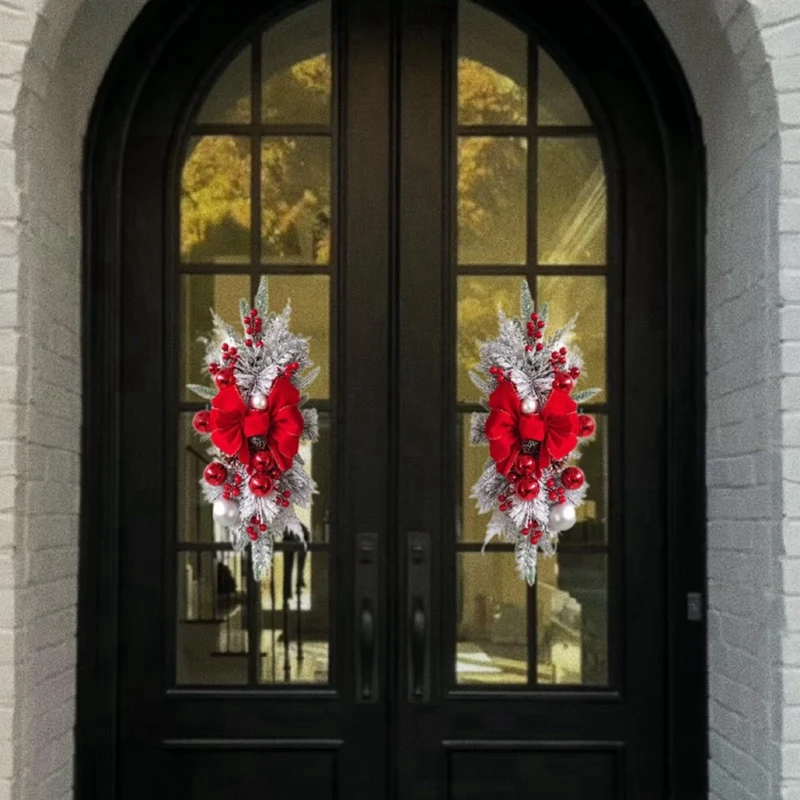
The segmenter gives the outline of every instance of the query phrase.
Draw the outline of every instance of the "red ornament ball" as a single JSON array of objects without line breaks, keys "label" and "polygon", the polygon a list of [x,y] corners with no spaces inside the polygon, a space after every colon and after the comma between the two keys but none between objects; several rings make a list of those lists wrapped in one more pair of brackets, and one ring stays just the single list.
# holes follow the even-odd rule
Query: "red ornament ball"
[{"label": "red ornament ball", "polygon": [[234,375],[232,369],[222,369],[214,377],[214,381],[219,390],[227,388],[235,383]]},{"label": "red ornament ball", "polygon": [[268,475],[262,474],[256,474],[249,480],[249,488],[254,495],[258,497],[264,497],[272,491],[274,485],[272,480]]},{"label": "red ornament ball", "polygon": [[205,410],[198,412],[194,415],[192,423],[194,428],[198,433],[203,434],[209,433],[211,428],[210,419],[210,412]]},{"label": "red ornament ball", "polygon": [[535,459],[529,453],[522,453],[517,458],[514,467],[515,471],[521,475],[526,476],[532,475],[535,470]]},{"label": "red ornament ball", "polygon": [[574,380],[567,372],[560,372],[555,375],[553,385],[554,389],[568,393],[574,388]]},{"label": "red ornament ball", "polygon": [[537,478],[528,476],[522,479],[516,484],[516,494],[522,501],[529,502],[536,498],[539,492],[539,484]]},{"label": "red ornament ball", "polygon": [[565,488],[569,490],[575,490],[581,488],[586,480],[583,472],[580,468],[572,466],[565,469],[561,477],[562,483]]},{"label": "red ornament ball", "polygon": [[595,431],[596,427],[595,420],[589,415],[582,414],[578,416],[579,432],[579,436],[583,438],[591,436]]},{"label": "red ornament ball", "polygon": [[210,486],[220,486],[225,482],[228,476],[228,471],[222,463],[218,462],[212,462],[205,467],[204,472],[204,479]]},{"label": "red ornament ball", "polygon": [[252,456],[251,467],[253,472],[266,474],[275,464],[274,458],[269,450],[259,450]]}]

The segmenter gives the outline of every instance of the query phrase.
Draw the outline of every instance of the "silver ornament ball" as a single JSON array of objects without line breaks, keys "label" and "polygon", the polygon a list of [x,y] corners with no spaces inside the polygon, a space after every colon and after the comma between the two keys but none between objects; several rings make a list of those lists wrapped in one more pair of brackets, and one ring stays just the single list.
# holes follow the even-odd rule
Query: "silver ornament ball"
[{"label": "silver ornament ball", "polygon": [[572,503],[564,502],[552,506],[550,510],[549,521],[549,527],[555,531],[565,531],[573,527],[576,522],[576,508]]},{"label": "silver ornament ball", "polygon": [[213,518],[217,523],[227,527],[232,527],[237,524],[239,517],[239,513],[238,504],[231,500],[222,498],[219,498],[213,502]]},{"label": "silver ornament ball", "polygon": [[266,409],[267,405],[267,396],[261,392],[257,392],[252,395],[251,400],[251,404],[254,409],[258,410],[262,410]]},{"label": "silver ornament ball", "polygon": [[521,404],[521,409],[523,414],[531,414],[535,413],[538,409],[538,402],[536,398],[531,396],[524,399]]}]

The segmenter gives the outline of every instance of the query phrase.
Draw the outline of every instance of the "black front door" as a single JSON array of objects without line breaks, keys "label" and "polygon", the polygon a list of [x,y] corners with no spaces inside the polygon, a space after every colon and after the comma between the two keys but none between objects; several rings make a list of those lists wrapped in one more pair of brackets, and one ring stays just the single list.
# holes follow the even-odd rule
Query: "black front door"
[{"label": "black front door", "polygon": [[[701,587],[703,561],[680,565],[675,555],[702,513],[695,461],[701,424],[675,408],[671,396],[695,406],[694,353],[679,361],[673,349],[687,338],[670,315],[681,299],[689,335],[696,331],[694,261],[696,164],[684,149],[689,133],[659,129],[649,94],[628,56],[588,3],[539,2],[524,12],[471,2],[324,0],[268,10],[255,0],[238,4],[198,3],[174,26],[170,3],[156,4],[139,25],[142,42],[163,31],[147,75],[124,65],[96,131],[116,130],[96,151],[120,154],[121,162],[95,155],[90,175],[86,488],[79,737],[79,793],[137,799],[150,795],[210,800],[266,795],[273,798],[535,798],[550,799],[700,797],[703,793],[703,625],[685,619],[686,590]],[[263,274],[268,276],[273,311],[292,300],[294,329],[312,337],[312,357],[322,368],[310,396],[321,415],[321,440],[301,452],[321,490],[304,520],[310,543],[280,542],[270,579],[256,584],[245,555],[235,553],[200,497],[198,482],[208,457],[190,429],[198,404],[184,384],[206,382],[198,339],[210,330],[209,306],[233,322]],[[578,336],[586,358],[586,383],[602,390],[588,407],[599,425],[581,463],[592,489],[578,521],[529,589],[515,573],[513,544],[482,545],[486,526],[469,495],[487,454],[469,443],[469,415],[482,407],[467,374],[477,360],[476,340],[493,335],[498,307],[515,314],[522,279],[558,325],[579,312]],[[678,451],[691,461],[677,478],[667,465]],[[678,231],[673,205],[678,200],[687,224]],[[691,510],[677,518],[677,492]],[[667,168],[666,141],[679,153]],[[687,272],[671,272],[677,252]]]}]

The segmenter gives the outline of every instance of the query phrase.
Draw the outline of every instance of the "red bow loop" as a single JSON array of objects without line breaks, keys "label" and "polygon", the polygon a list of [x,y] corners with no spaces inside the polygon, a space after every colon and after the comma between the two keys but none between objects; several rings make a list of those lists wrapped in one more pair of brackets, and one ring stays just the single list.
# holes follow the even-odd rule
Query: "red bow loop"
[{"label": "red bow loop", "polygon": [[550,464],[551,459],[558,460],[567,456],[575,447],[578,441],[577,433],[578,429],[577,406],[573,399],[563,391],[553,390],[540,414],[522,414],[519,396],[510,382],[502,382],[490,395],[488,403],[490,411],[485,426],[485,431],[489,444],[491,458],[495,461],[498,471],[505,475],[509,473],[526,440],[541,442],[537,464],[539,472]]},{"label": "red bow loop", "polygon": [[265,438],[279,468],[284,471],[290,467],[299,448],[299,440],[304,428],[303,416],[299,409],[300,393],[287,377],[279,377],[274,381],[264,410],[248,409],[235,386],[230,386],[220,391],[212,400],[212,411],[209,419],[213,444],[228,455],[237,457],[241,463],[249,466],[251,457],[248,439],[256,436]]}]

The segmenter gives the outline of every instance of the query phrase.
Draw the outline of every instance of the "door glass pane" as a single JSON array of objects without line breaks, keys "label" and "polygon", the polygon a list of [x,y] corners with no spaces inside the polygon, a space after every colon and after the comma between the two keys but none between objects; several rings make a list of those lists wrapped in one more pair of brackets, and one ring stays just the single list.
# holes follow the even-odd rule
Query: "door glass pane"
[{"label": "door glass pane", "polygon": [[608,540],[608,503],[609,481],[608,444],[608,417],[604,414],[592,413],[596,426],[592,441],[581,449],[578,465],[584,472],[589,489],[583,503],[577,510],[577,523],[573,528],[562,534],[562,541],[568,544],[570,548],[582,545],[592,546],[605,545]]},{"label": "door glass pane", "polygon": [[178,685],[246,684],[248,672],[247,589],[246,570],[250,568],[241,555],[228,551],[184,552],[178,554],[177,575],[178,613],[176,651],[176,681]]},{"label": "door glass pane", "polygon": [[470,496],[474,485],[480,476],[488,458],[488,449],[471,445],[471,413],[458,414],[457,430],[456,434],[461,461],[461,496],[458,505],[461,511],[457,536],[458,541],[471,542],[484,542],[488,516],[479,514],[475,502]]},{"label": "door glass pane", "polygon": [[458,122],[465,125],[512,124],[525,124],[527,117],[527,73],[528,67],[527,38],[524,33],[501,17],[472,2],[462,2],[459,7],[458,84]]},{"label": "door glass pane", "polygon": [[196,274],[180,276],[179,320],[181,340],[179,393],[182,400],[201,403],[201,399],[185,386],[190,383],[212,386],[205,362],[205,344],[199,339],[212,335],[212,308],[227,322],[239,329],[241,324],[239,317],[239,299],[250,297],[250,278],[246,275],[203,275]]},{"label": "door glass pane", "polygon": [[541,277],[537,280],[539,304],[547,302],[549,307],[548,329],[554,330],[568,323],[574,315],[578,315],[575,331],[575,342],[583,355],[584,365],[578,387],[583,388],[597,387],[602,390],[591,402],[601,402],[606,399],[606,282],[604,277],[576,277],[562,275]]},{"label": "door glass pane", "polygon": [[456,681],[460,684],[525,684],[527,680],[527,586],[516,573],[513,552],[459,552],[457,556],[457,648]]},{"label": "door glass pane", "polygon": [[527,232],[527,139],[516,137],[467,136],[458,139],[458,263],[462,265],[524,264],[526,260]]},{"label": "door glass pane", "polygon": [[213,459],[208,453],[209,445],[200,438],[194,430],[192,424],[193,412],[179,414],[179,428],[177,465],[178,515],[177,536],[179,541],[197,543],[229,543],[228,529],[214,522],[210,504],[202,497],[201,484],[205,467]]},{"label": "door glass pane", "polygon": [[268,263],[328,264],[330,259],[330,175],[331,165],[330,140],[326,137],[266,137],[262,145],[262,259]]},{"label": "door glass pane", "polygon": [[[327,683],[329,679],[330,578],[328,553],[306,551],[301,547],[296,547],[286,552],[276,552],[271,578],[260,585],[261,653],[259,675],[259,683]],[[301,509],[301,520],[308,526],[308,520],[303,518]]]},{"label": "door glass pane", "polygon": [[469,372],[475,368],[479,361],[478,341],[496,337],[497,332],[498,308],[502,309],[507,316],[518,315],[521,276],[463,276],[458,278],[457,301],[457,399],[461,402],[478,403],[483,398],[469,378]]},{"label": "door glass pane", "polygon": [[310,357],[320,369],[319,376],[305,392],[313,399],[325,399],[329,398],[330,376],[330,282],[328,276],[308,275],[298,276],[270,275],[268,283],[271,309],[277,312],[281,311],[290,300],[292,308],[292,328],[310,339]]},{"label": "door glass pane", "polygon": [[249,123],[251,119],[251,95],[252,49],[248,46],[235,58],[219,78],[209,93],[197,117],[198,123]]},{"label": "door glass pane", "polygon": [[182,261],[213,263],[246,263],[250,256],[250,198],[251,172],[250,141],[247,137],[224,136],[190,137],[181,178],[180,229],[180,253]]},{"label": "door glass pane", "polygon": [[264,78],[262,88],[262,122],[275,124],[327,124],[330,120],[331,94],[331,50],[330,2],[318,2],[297,11],[266,31],[263,37],[262,51]]},{"label": "door glass pane", "polygon": [[608,683],[608,643],[607,558],[605,554],[590,553],[560,552],[552,558],[540,558],[537,579],[537,679],[540,684],[604,685]]},{"label": "door glass pane", "polygon": [[538,188],[538,251],[540,264],[586,265],[603,265],[606,260],[606,179],[598,141],[591,137],[578,138],[539,138],[538,161],[539,165]]},{"label": "door glass pane", "polygon": [[538,106],[538,123],[543,126],[556,125],[591,125],[591,120],[581,100],[572,84],[562,71],[544,50],[539,49],[539,83]]}]

